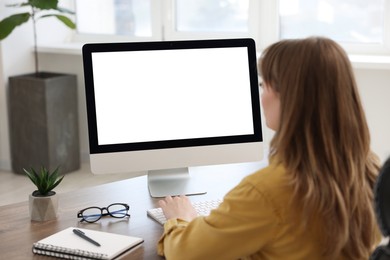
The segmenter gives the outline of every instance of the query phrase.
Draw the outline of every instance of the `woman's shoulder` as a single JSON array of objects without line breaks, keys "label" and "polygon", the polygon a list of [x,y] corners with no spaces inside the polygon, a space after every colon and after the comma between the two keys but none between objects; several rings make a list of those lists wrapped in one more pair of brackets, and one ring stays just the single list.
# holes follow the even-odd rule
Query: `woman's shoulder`
[{"label": "woman's shoulder", "polygon": [[273,186],[279,184],[287,184],[289,179],[285,168],[281,163],[271,162],[270,164],[263,168],[251,174],[244,178],[244,181],[250,183],[255,186],[265,186],[269,185]]},{"label": "woman's shoulder", "polygon": [[242,189],[249,190],[253,197],[265,198],[277,207],[281,207],[286,204],[286,201],[288,201],[292,198],[293,192],[293,187],[290,180],[288,173],[283,165],[279,164],[271,163],[268,166],[244,178],[241,184]]},{"label": "woman's shoulder", "polygon": [[[280,164],[270,163],[269,165],[244,178],[241,183],[232,190],[226,197],[230,203],[234,202],[240,205],[234,207],[249,208],[256,214],[273,214],[274,218],[278,219],[278,223],[285,223],[286,220],[289,213],[290,208],[286,207],[289,203],[292,197],[293,192],[293,188],[284,167]],[[268,213],[264,212],[264,208],[266,208]],[[259,210],[253,210],[257,208]]]}]

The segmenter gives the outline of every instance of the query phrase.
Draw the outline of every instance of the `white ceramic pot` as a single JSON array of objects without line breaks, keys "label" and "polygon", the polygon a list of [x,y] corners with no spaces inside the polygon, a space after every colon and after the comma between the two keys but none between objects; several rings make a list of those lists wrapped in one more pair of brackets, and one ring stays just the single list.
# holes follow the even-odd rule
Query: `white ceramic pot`
[{"label": "white ceramic pot", "polygon": [[32,194],[30,194],[29,199],[29,209],[31,220],[38,221],[46,221],[56,219],[58,214],[58,195],[54,192],[53,191],[54,194],[47,196],[35,196]]}]

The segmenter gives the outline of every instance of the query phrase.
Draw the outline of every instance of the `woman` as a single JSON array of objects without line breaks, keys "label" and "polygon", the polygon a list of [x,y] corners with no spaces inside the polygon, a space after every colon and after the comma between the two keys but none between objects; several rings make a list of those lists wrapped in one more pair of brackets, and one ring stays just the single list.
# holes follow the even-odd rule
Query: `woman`
[{"label": "woman", "polygon": [[226,195],[221,205],[207,217],[197,217],[187,197],[166,198],[159,202],[168,220],[164,227],[164,233],[158,245],[159,253],[170,259],[236,259],[240,258],[257,259],[367,259],[380,239],[380,234],[373,209],[373,188],[379,168],[379,161],[371,151],[369,132],[350,62],[346,54],[338,44],[327,38],[314,37],[300,40],[284,40],[272,45],[264,51],[259,61],[263,92],[261,98],[267,126],[276,132],[270,144],[269,166],[247,177]]}]

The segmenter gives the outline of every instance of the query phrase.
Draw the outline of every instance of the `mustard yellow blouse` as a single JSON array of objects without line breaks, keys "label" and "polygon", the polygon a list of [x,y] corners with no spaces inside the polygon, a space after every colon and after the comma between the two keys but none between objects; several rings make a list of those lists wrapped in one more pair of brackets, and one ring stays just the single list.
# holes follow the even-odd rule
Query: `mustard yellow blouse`
[{"label": "mustard yellow blouse", "polygon": [[[211,212],[208,217],[198,217],[189,223],[179,219],[170,219],[164,226],[164,232],[158,244],[158,253],[170,260],[179,259],[225,259],[287,259],[291,260],[298,259],[325,259],[320,255],[323,251],[320,240],[322,232],[319,221],[314,221],[316,224],[309,227],[302,225],[298,214],[300,210],[290,203],[292,188],[288,183],[285,169],[279,165],[270,164],[269,166],[243,179],[241,183],[228,193],[219,207]],[[341,255],[339,259],[344,259]]]}]

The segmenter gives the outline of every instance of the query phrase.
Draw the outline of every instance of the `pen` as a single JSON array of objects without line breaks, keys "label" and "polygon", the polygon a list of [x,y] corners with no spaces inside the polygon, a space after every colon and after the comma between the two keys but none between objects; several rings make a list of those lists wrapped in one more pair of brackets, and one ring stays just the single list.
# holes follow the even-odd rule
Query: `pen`
[{"label": "pen", "polygon": [[86,234],[82,231],[78,229],[73,229],[73,233],[86,240],[97,246],[102,246],[99,243],[85,235]]}]

